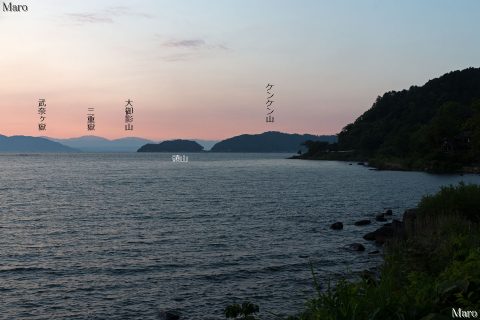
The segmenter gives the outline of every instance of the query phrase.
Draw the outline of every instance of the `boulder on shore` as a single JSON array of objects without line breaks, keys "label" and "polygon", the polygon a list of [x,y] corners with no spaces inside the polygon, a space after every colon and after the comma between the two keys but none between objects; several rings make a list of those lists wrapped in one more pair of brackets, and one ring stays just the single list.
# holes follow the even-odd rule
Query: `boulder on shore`
[{"label": "boulder on shore", "polygon": [[387,239],[392,238],[394,234],[393,227],[391,226],[382,226],[382,227],[378,229],[373,232],[367,234],[363,237],[365,240],[374,241],[379,244],[383,244]]},{"label": "boulder on shore", "polygon": [[394,232],[394,235],[403,237],[404,235],[404,223],[401,221],[394,219],[391,224],[392,227]]},{"label": "boulder on shore", "polygon": [[334,230],[339,230],[343,229],[343,223],[341,222],[336,222],[334,223],[329,227]]},{"label": "boulder on shore", "polygon": [[[369,241],[374,241],[378,244],[384,244],[386,240],[395,237],[399,237],[403,238],[406,237],[414,232],[415,224],[417,216],[417,209],[409,209],[405,211],[403,217],[403,221],[393,219],[391,223],[387,223],[378,229],[372,232],[366,234],[363,238]],[[381,218],[385,219],[382,214],[376,214],[376,221],[382,221]]]}]

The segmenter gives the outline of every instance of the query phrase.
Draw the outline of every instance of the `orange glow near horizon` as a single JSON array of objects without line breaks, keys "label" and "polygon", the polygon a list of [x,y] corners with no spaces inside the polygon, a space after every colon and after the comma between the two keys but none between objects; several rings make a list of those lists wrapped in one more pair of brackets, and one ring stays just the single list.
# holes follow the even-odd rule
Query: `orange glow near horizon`
[{"label": "orange glow near horizon", "polygon": [[[3,45],[0,51],[0,108],[2,115],[0,134],[42,136],[65,138],[94,135],[111,139],[132,136],[158,140],[185,138],[218,140],[245,133],[261,133],[267,131],[318,134],[336,134],[370,107],[377,96],[392,90],[400,90],[423,83],[446,72],[478,65],[480,46],[471,40],[476,36],[476,3],[447,6],[449,10],[432,12],[430,5],[416,3],[415,13],[400,3],[386,3],[375,1],[340,3],[317,1],[296,2],[267,0],[263,1],[246,0],[233,3],[213,0],[207,4],[197,1],[160,1],[138,0],[133,4],[124,0],[41,1],[24,0],[29,7],[29,12],[16,13],[0,12],[0,25]],[[265,123],[266,83],[275,84],[274,123]],[[134,101],[134,131],[124,131],[124,103],[128,98]],[[46,132],[38,131],[37,102],[41,97],[47,101]],[[88,107],[95,107],[96,131],[86,131]],[[445,25],[457,10],[456,16],[464,18]],[[446,49],[444,43],[456,43]],[[438,30],[439,37],[432,34],[432,30]]]}]

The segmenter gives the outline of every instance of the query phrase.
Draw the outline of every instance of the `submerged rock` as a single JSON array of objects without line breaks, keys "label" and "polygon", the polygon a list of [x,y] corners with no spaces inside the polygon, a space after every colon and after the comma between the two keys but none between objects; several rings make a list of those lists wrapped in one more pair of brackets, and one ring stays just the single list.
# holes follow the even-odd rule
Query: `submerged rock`
[{"label": "submerged rock", "polygon": [[355,251],[365,251],[365,247],[362,244],[358,243],[357,243],[350,244],[349,248]]},{"label": "submerged rock", "polygon": [[341,222],[336,222],[334,223],[329,227],[334,230],[339,230],[343,229],[343,223]]},{"label": "submerged rock", "polygon": [[367,225],[371,223],[371,221],[367,219],[363,220],[360,220],[354,223],[355,226],[362,226]]},{"label": "submerged rock", "polygon": [[159,319],[162,320],[179,320],[180,318],[180,314],[174,311],[160,311],[159,315]]}]

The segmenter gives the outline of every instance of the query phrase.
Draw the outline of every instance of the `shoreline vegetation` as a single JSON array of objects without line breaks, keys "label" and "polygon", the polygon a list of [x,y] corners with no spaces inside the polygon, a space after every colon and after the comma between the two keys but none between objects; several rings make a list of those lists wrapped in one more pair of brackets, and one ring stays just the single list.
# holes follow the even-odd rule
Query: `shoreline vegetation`
[{"label": "shoreline vegetation", "polygon": [[334,288],[327,287],[323,292],[318,285],[318,297],[312,299],[307,303],[306,310],[298,316],[289,318],[290,320],[337,319],[452,319],[452,308],[480,312],[480,186],[461,184],[457,186],[444,187],[436,195],[424,196],[415,210],[407,210],[400,227],[395,229],[392,237],[385,242],[384,261],[378,278],[366,271],[358,282],[339,281]]},{"label": "shoreline vegetation", "polygon": [[[340,279],[335,285],[319,284],[315,277],[314,265],[312,269],[313,282],[318,295],[307,301],[304,311],[297,315],[278,319],[297,320],[327,320],[376,319],[433,320],[451,319],[453,313],[465,315],[480,312],[480,185],[461,185],[444,187],[435,195],[423,197],[417,208],[408,210],[403,214],[403,221],[393,220],[390,233],[379,233],[379,239],[384,245],[384,261],[378,272],[364,271],[357,280]],[[257,320],[258,306],[246,303],[242,305],[231,305],[225,309],[226,318]],[[375,234],[367,234],[363,239],[376,240]]]},{"label": "shoreline vegetation", "polygon": [[429,81],[423,86],[412,86],[407,90],[388,92],[376,99],[371,108],[364,113],[352,123],[345,126],[339,134],[337,143],[329,143],[314,141],[303,142],[308,150],[302,154],[301,149],[293,159],[360,161],[380,170],[424,171],[436,173],[480,173],[480,68],[468,68],[460,71],[454,71]]},{"label": "shoreline vegetation", "polygon": [[325,152],[321,152],[313,155],[307,151],[306,153],[290,157],[289,159],[312,160],[335,161],[340,161],[359,164],[367,166],[375,170],[381,171],[385,170],[396,171],[418,171],[439,174],[480,174],[480,164],[462,165],[453,163],[437,162],[426,163],[421,161],[416,161],[412,159],[390,158],[370,158],[358,155],[351,154],[347,154],[347,152],[337,152],[333,151]]}]

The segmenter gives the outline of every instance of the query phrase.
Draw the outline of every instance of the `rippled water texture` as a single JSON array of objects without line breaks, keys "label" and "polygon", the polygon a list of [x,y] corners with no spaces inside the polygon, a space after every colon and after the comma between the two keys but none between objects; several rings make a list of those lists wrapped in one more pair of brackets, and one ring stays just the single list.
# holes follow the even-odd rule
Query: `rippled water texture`
[{"label": "rippled water texture", "polygon": [[[178,309],[186,319],[222,319],[225,305],[247,299],[259,304],[262,312],[291,313],[301,310],[306,298],[314,294],[309,261],[313,264],[320,282],[325,285],[330,278],[376,266],[381,258],[344,249],[351,242],[365,242],[367,252],[375,249],[374,245],[363,241],[362,235],[378,226],[354,227],[353,222],[391,207],[398,218],[405,208],[414,206],[423,194],[436,192],[440,186],[461,181],[480,183],[480,176],[439,176],[413,172],[378,172],[353,164],[334,162],[286,160],[284,154],[189,154],[189,163],[172,163],[170,154],[49,154],[45,155],[0,155],[0,319],[156,319],[160,309]],[[341,231],[329,230],[329,224],[342,220],[346,227]]]}]

